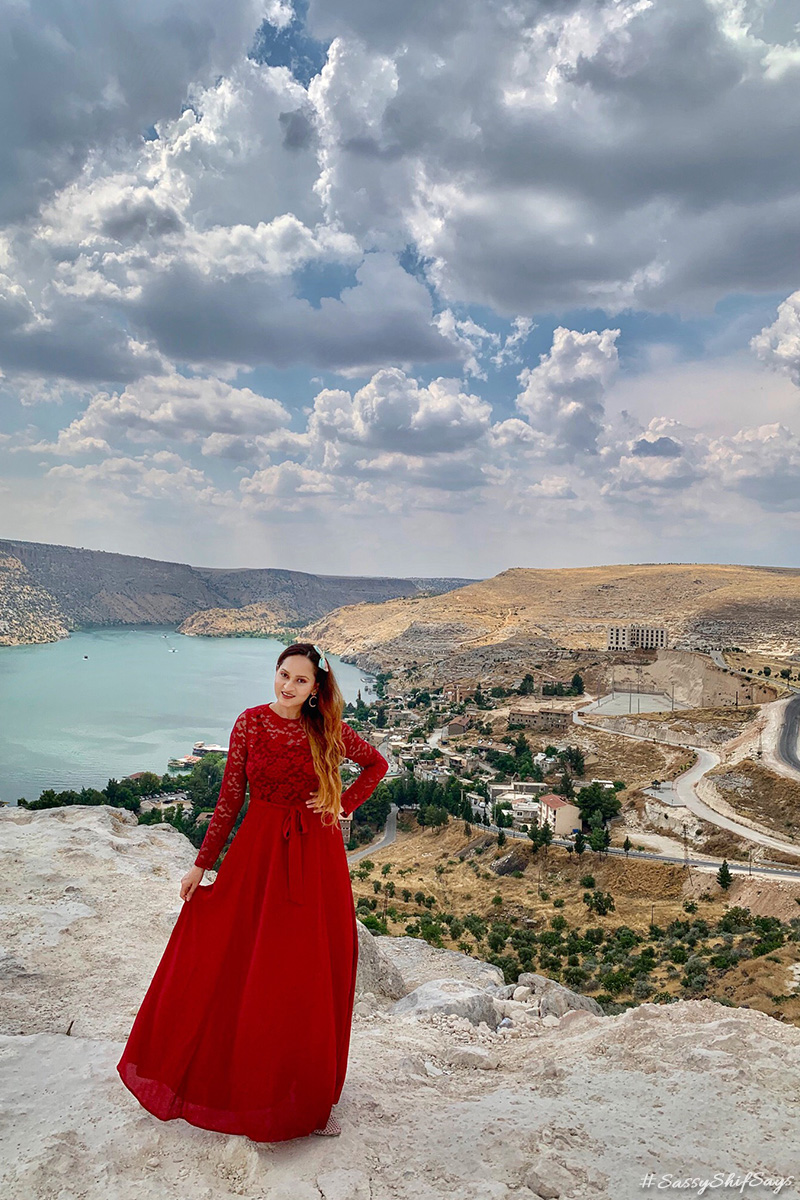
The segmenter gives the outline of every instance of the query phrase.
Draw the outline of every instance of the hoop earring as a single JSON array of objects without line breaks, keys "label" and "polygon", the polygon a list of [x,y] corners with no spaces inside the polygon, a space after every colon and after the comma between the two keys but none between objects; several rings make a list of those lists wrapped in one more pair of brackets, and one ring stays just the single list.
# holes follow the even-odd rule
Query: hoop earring
[{"label": "hoop earring", "polygon": [[315,695],[313,693],[309,696],[308,701],[309,707],[317,707],[317,702]]}]

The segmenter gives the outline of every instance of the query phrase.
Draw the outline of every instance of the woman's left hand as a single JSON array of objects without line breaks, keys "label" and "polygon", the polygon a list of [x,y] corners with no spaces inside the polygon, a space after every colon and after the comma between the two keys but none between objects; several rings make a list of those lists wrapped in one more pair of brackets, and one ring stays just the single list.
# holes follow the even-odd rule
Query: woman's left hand
[{"label": "woman's left hand", "polygon": [[320,811],[317,806],[318,799],[319,795],[319,790],[313,792],[310,797],[306,800],[307,805],[315,811]]}]

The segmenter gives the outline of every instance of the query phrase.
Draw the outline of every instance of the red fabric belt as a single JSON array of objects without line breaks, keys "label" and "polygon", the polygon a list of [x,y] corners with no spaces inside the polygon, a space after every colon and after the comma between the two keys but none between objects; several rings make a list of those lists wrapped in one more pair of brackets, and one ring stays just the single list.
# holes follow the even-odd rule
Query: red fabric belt
[{"label": "red fabric belt", "polygon": [[303,883],[302,850],[300,835],[310,830],[310,819],[307,809],[296,806],[288,806],[282,825],[282,833],[288,844],[288,891],[290,901],[299,904],[304,904]]}]

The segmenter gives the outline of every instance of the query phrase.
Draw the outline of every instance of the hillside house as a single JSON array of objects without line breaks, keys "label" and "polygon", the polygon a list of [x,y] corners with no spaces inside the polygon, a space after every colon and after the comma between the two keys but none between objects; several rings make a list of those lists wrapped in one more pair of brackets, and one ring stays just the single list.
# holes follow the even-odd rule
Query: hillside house
[{"label": "hillside house", "polygon": [[529,826],[534,825],[538,825],[541,805],[539,800],[530,799],[518,800],[512,803],[512,813],[513,827],[518,828],[524,824]]},{"label": "hillside house", "polygon": [[566,836],[581,829],[582,823],[579,808],[572,802],[561,796],[550,793],[542,796],[540,801],[539,822],[540,827],[549,824],[554,834],[558,836]]},{"label": "hillside house", "polygon": [[476,686],[459,683],[450,683],[443,686],[442,691],[442,695],[444,699],[452,703],[460,703],[475,696]]},{"label": "hillside house", "polygon": [[490,798],[493,803],[501,799],[509,799],[513,801],[527,800],[540,795],[548,791],[548,785],[542,782],[513,780],[501,783],[492,783],[487,786]]}]

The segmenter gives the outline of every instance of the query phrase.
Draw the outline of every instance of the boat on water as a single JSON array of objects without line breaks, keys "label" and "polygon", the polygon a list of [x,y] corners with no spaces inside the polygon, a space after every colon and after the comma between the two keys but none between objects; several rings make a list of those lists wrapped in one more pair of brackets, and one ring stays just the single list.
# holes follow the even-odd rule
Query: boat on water
[{"label": "boat on water", "polygon": [[168,762],[168,770],[189,770],[202,760],[205,755],[214,753],[227,757],[229,748],[215,744],[207,744],[202,741],[198,741],[194,745],[191,753],[180,757],[173,757]]},{"label": "boat on water", "polygon": [[228,756],[228,748],[215,744],[207,744],[201,741],[199,741],[194,744],[192,752],[193,756],[201,757],[207,754],[214,753]]},{"label": "boat on water", "polygon": [[189,754],[178,758],[169,759],[168,768],[175,770],[189,770],[202,760],[200,755]]}]

